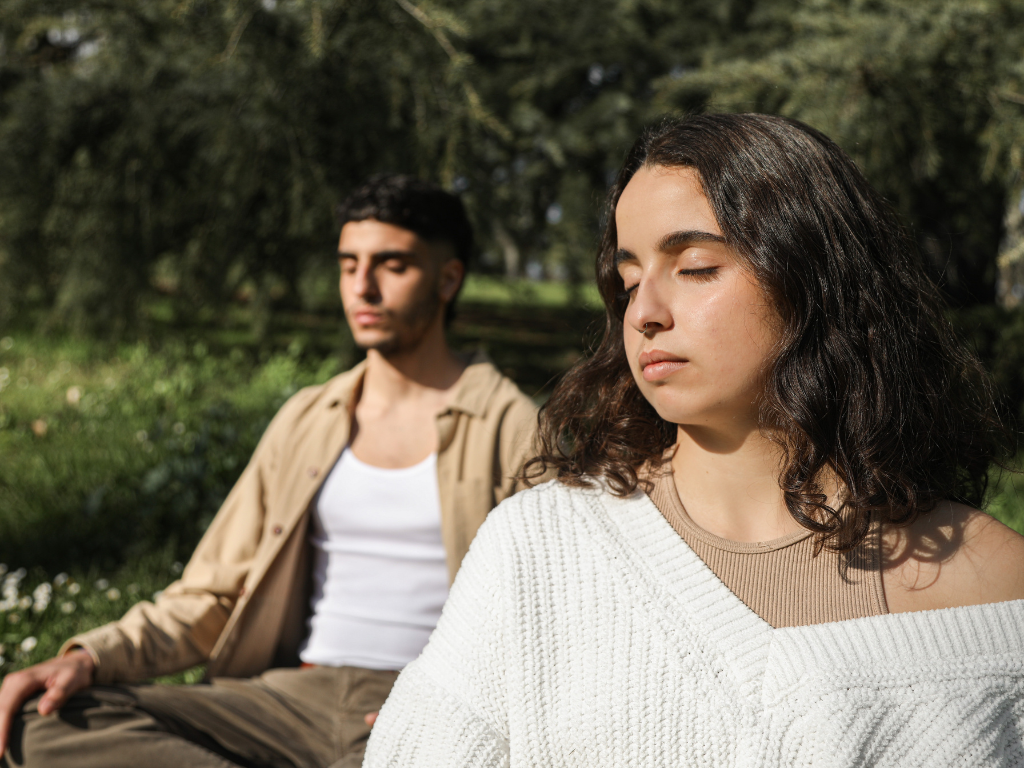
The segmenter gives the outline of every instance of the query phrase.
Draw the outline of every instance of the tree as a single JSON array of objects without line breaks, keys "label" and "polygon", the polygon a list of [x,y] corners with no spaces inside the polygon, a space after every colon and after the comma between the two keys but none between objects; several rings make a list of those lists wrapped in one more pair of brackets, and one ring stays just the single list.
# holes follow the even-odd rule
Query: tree
[{"label": "tree", "polygon": [[658,83],[657,105],[666,108],[701,97],[718,110],[771,112],[801,119],[831,136],[857,160],[867,175],[904,214],[925,257],[953,300],[961,306],[995,299],[996,257],[1003,234],[1003,218],[1021,170],[1024,127],[1021,122],[1020,53],[1024,39],[1024,3],[980,0],[814,0],[787,14],[762,13],[745,34],[707,51],[703,67]]},{"label": "tree", "polygon": [[265,305],[273,282],[294,288],[300,270],[312,260],[329,257],[333,227],[330,214],[339,197],[375,171],[411,168],[433,176],[444,162],[449,137],[483,114],[462,88],[457,66],[437,44],[432,32],[399,5],[374,2],[254,1],[111,0],[91,5],[67,1],[12,0],[0,10],[3,56],[0,73],[0,262],[3,271],[2,308],[9,319],[34,294],[54,309],[50,318],[81,330],[117,331],[138,317],[138,303],[157,272],[170,276],[184,309],[223,305],[244,280],[254,283],[257,306]]},{"label": "tree", "polygon": [[[992,301],[997,257],[1004,234],[1015,232],[1024,150],[1023,0],[693,0],[683,5],[665,0],[230,0],[8,0],[0,6],[0,320],[15,318],[29,305],[43,306],[49,323],[114,334],[136,322],[155,288],[170,292],[179,312],[217,312],[245,286],[257,308],[256,331],[264,327],[274,296],[294,303],[304,275],[329,255],[334,231],[330,213],[339,199],[373,172],[402,171],[432,178],[463,194],[480,235],[483,268],[509,275],[544,274],[579,282],[589,278],[605,190],[634,136],[662,114],[698,108],[774,112],[800,118],[834,137],[903,213],[934,270],[958,304]],[[1004,292],[1024,292],[1015,275],[1024,250],[1012,236],[1003,244]]]}]

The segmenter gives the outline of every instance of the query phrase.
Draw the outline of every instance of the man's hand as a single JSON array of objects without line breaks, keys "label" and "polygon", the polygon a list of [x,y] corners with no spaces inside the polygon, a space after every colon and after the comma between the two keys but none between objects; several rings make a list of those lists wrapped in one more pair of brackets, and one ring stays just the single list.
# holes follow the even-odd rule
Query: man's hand
[{"label": "man's hand", "polygon": [[7,675],[0,686],[0,755],[4,754],[7,748],[12,721],[26,700],[39,691],[45,689],[45,693],[38,703],[38,712],[44,716],[57,710],[75,693],[91,685],[94,678],[95,666],[89,653],[81,649],[76,649],[62,656]]},{"label": "man's hand", "polygon": [[367,725],[371,727],[373,726],[377,718],[379,713],[376,711],[368,713],[364,716],[364,720]]}]

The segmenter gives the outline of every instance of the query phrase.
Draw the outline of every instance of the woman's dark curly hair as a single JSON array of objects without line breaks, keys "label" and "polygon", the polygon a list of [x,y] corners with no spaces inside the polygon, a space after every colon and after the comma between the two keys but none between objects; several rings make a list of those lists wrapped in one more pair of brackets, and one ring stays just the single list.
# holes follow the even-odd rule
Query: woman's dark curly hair
[{"label": "woman's dark curly hair", "polygon": [[[615,495],[628,495],[638,488],[638,470],[646,461],[657,461],[676,440],[676,426],[661,419],[636,386],[623,346],[624,286],[613,261],[617,246],[615,211],[620,195],[635,173],[644,167],[694,168],[728,245],[740,256],[776,310],[782,331],[777,356],[769,368],[761,408],[762,428],[784,451],[779,482],[791,515],[830,549],[849,550],[864,539],[872,520],[905,526],[946,498],[979,507],[987,488],[989,465],[1009,454],[1012,433],[1000,421],[990,379],[977,359],[955,335],[944,316],[944,303],[892,210],[843,151],[823,134],[794,120],[758,114],[714,114],[671,119],[644,134],[631,149],[608,198],[606,226],[597,258],[597,282],[607,310],[604,334],[595,351],[565,375],[540,413],[541,454],[525,468],[527,478],[552,469],[564,484],[589,486],[600,477]],[[827,505],[822,483],[831,475],[843,488],[839,510]]]}]

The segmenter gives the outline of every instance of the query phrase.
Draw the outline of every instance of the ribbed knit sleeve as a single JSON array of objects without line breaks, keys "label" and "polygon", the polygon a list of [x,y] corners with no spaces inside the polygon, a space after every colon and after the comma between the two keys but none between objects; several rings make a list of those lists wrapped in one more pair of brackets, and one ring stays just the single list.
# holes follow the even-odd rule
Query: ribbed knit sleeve
[{"label": "ribbed knit sleeve", "polygon": [[509,763],[505,676],[506,659],[504,622],[508,620],[508,602],[502,577],[503,554],[496,525],[486,523],[474,541],[456,579],[438,625],[422,655],[402,672],[372,731],[364,763],[365,768],[424,766],[435,768],[505,768]]}]

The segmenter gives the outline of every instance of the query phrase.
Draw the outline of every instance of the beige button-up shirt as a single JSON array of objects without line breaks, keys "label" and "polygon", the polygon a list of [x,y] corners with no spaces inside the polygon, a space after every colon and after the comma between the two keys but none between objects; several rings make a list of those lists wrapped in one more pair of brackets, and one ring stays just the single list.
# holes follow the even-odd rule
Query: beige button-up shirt
[{"label": "beige button-up shirt", "polygon": [[[208,661],[207,676],[251,677],[275,665],[296,663],[298,647],[306,632],[311,561],[307,530],[312,500],[349,439],[355,397],[363,380],[364,363],[324,384],[303,389],[286,403],[271,422],[244,471],[208,529],[179,580],[170,585],[155,602],[138,602],[122,619],[70,639],[61,652],[78,645],[87,650],[96,662],[96,683],[131,682],[168,674]],[[517,489],[514,477],[531,454],[537,425],[535,404],[480,355],[462,374],[449,408],[437,415],[439,446],[437,465],[441,505],[441,530],[451,579],[455,574],[475,534],[490,510]]]}]

